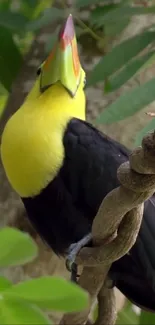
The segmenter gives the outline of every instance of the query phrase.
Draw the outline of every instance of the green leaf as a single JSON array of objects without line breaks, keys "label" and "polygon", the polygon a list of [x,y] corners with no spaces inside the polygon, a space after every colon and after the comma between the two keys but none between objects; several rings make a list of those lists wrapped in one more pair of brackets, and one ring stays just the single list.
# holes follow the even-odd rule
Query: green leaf
[{"label": "green leaf", "polygon": [[139,320],[139,323],[137,324],[142,325],[147,325],[145,324],[150,325],[152,324],[153,325],[155,324],[155,314],[153,313],[147,312],[142,310]]},{"label": "green leaf", "polygon": [[127,27],[130,22],[130,19],[129,18],[127,19],[122,18],[122,19],[116,22],[111,23],[107,23],[104,27],[104,35],[109,37],[113,37],[117,35],[118,33],[118,35],[123,32],[123,30]]},{"label": "green leaf", "polygon": [[151,121],[138,133],[136,137],[135,146],[137,146],[141,145],[142,140],[144,136],[145,135],[149,132],[154,131],[155,129],[155,118],[151,118]]},{"label": "green leaf", "polygon": [[50,325],[52,324],[50,320],[35,306],[29,304],[22,301],[18,301],[18,302],[6,299],[1,298],[0,303],[0,324],[9,325],[25,325],[29,324],[34,325],[46,325],[46,324]]},{"label": "green leaf", "polygon": [[93,85],[98,82],[104,80],[112,74],[122,67],[151,43],[154,41],[155,37],[155,32],[144,32],[129,39],[114,47],[111,52],[104,56],[103,57],[100,61],[95,67],[88,77],[87,83],[87,87]]},{"label": "green leaf", "polygon": [[37,255],[37,246],[29,235],[18,230],[13,228],[6,227],[0,230],[0,267],[6,267],[16,265],[21,265],[26,263],[30,261],[36,257]]},{"label": "green leaf", "polygon": [[[92,12],[90,19],[90,24],[92,27],[93,28],[100,28],[104,26],[104,36],[113,37],[120,33],[126,28],[129,23],[131,19],[131,17],[122,16],[120,20],[120,17],[118,20],[117,18],[111,22],[111,20],[106,20],[106,23],[104,19],[104,17],[110,12],[114,13],[112,12],[116,9],[121,7],[119,6],[122,6],[122,3],[118,3],[120,4],[110,4],[103,7],[102,8],[102,14],[101,18],[103,19],[94,19],[93,16],[94,13],[94,17],[95,16],[99,14],[100,16],[100,8],[97,8],[93,11]],[[103,22],[104,20],[104,24]]]},{"label": "green leaf", "polygon": [[88,29],[77,26],[76,27],[76,35],[77,39],[82,35],[87,34],[88,33]]},{"label": "green leaf", "polygon": [[118,324],[119,325],[138,325],[139,315],[136,314],[133,310],[133,304],[127,301],[124,308],[118,313],[117,322],[116,320],[116,325]]},{"label": "green leaf", "polygon": [[153,78],[144,84],[137,87],[132,90],[125,93],[121,96],[114,102],[105,109],[97,119],[96,123],[101,123],[110,124],[114,122],[122,120],[130,116],[131,116],[155,100],[155,78]]},{"label": "green leaf", "polygon": [[6,10],[8,11],[0,11],[0,26],[6,27],[7,28],[11,30],[11,32],[21,33],[25,28],[28,21],[26,17],[19,13],[13,12]]},{"label": "green leaf", "polygon": [[111,11],[105,13],[105,8],[103,7],[99,7],[93,10],[91,14],[90,19],[93,22],[91,23],[96,23],[100,25],[104,25],[108,22],[109,24],[109,22],[113,23],[114,21],[118,21],[123,18],[126,19],[131,17],[134,15],[140,15],[151,14],[155,13],[155,6],[149,7],[138,6],[133,7],[129,5],[114,5]]},{"label": "green leaf", "polygon": [[31,10],[37,7],[39,3],[39,1],[37,0],[22,0],[22,3],[25,3],[30,9],[31,7]]},{"label": "green leaf", "polygon": [[[42,1],[38,0],[38,4],[35,8],[34,14],[33,15],[33,19],[38,17],[43,11],[44,10],[48,8],[48,10],[51,10],[51,0],[46,0]],[[34,0],[31,0],[31,4],[33,1]]]},{"label": "green leaf", "polygon": [[0,27],[0,44],[4,44],[0,48],[0,80],[1,82],[8,91],[10,91],[11,87],[12,84],[18,73],[21,66],[22,61],[22,57],[19,50],[14,41],[11,33],[8,29],[1,26]]},{"label": "green leaf", "polygon": [[5,291],[3,290],[10,288],[8,287],[12,286],[12,282],[10,281],[6,278],[2,276],[0,276],[0,292]]},{"label": "green leaf", "polygon": [[123,85],[128,81],[140,71],[144,68],[148,67],[148,66],[147,62],[149,61],[151,65],[152,61],[152,60],[150,61],[151,58],[155,59],[154,51],[152,51],[142,56],[135,59],[130,62],[119,72],[115,75],[110,78],[109,77],[110,91],[114,91],[121,87]]},{"label": "green leaf", "polygon": [[103,3],[107,1],[105,0],[100,0],[102,1],[96,0],[77,0],[76,3],[76,7],[80,8],[81,7],[82,8],[83,7],[92,5],[97,4],[100,2],[100,3],[104,2]]},{"label": "green leaf", "polygon": [[0,83],[0,96],[3,95],[7,95],[8,93],[4,86]]},{"label": "green leaf", "polygon": [[52,7],[50,10],[50,8],[44,11],[44,13],[37,19],[33,20],[33,21],[28,23],[26,27],[26,31],[36,31],[41,28],[49,24],[50,23],[52,23],[58,19],[63,18],[64,16],[64,10]]},{"label": "green leaf", "polygon": [[104,93],[109,93],[111,90],[111,84],[109,80],[110,79],[106,79],[104,83]]},{"label": "green leaf", "polygon": [[[105,23],[103,25],[104,17],[109,16],[109,12],[110,13],[116,12],[114,11],[122,6],[122,4],[121,3],[117,4],[113,3],[110,4],[108,4],[102,7],[98,7],[91,11],[90,19],[90,23],[95,26],[100,27],[104,25],[104,27],[105,27],[107,23],[109,25],[111,25],[111,21],[106,20],[106,24]],[[118,19],[115,16],[116,20],[112,22],[114,23],[118,23]],[[100,17],[100,12],[102,12],[102,14]],[[121,19],[123,18],[124,19],[123,15],[121,18]],[[126,17],[125,18],[126,20]]]},{"label": "green leaf", "polygon": [[154,325],[155,323],[155,315],[153,313],[145,312],[147,311],[142,311],[139,319],[139,323],[137,324],[142,325],[146,324],[149,325]]},{"label": "green leaf", "polygon": [[8,10],[10,7],[10,0],[1,0],[0,3],[0,11],[3,10]]},{"label": "green leaf", "polygon": [[16,284],[3,293],[6,298],[10,297],[14,299],[22,299],[28,302],[33,303],[42,308],[46,308],[57,311],[70,312],[80,311],[88,306],[88,294],[77,285],[73,283],[69,282],[62,278],[56,277],[50,277],[43,277],[36,279],[30,280],[20,283]]},{"label": "green leaf", "polygon": [[153,51],[152,50],[152,55],[149,59],[148,57],[148,61],[147,59],[146,61],[140,70],[141,71],[149,67],[151,66],[149,65],[152,65],[154,63],[155,59],[155,52]]},{"label": "green leaf", "polygon": [[7,95],[0,95],[0,116],[1,118],[1,114],[3,113],[8,97]]},{"label": "green leaf", "polygon": [[[2,114],[6,103],[8,98],[8,92],[2,84],[1,82],[0,85],[0,117],[1,115]],[[1,68],[0,70],[1,72]]]},{"label": "green leaf", "polygon": [[13,79],[12,77],[9,69],[6,65],[3,58],[1,56],[0,59],[0,81],[6,89],[6,90],[10,91],[11,89],[11,87]]},{"label": "green leaf", "polygon": [[22,0],[21,5],[21,10],[24,14],[24,15],[30,19],[34,19],[38,18],[38,17],[41,13],[44,10],[49,6],[50,8],[51,4],[51,0],[46,0],[42,1],[38,0]]},{"label": "green leaf", "polygon": [[22,2],[21,0],[20,6],[20,10],[24,15],[25,16],[30,19],[33,19],[34,17],[34,13],[38,5],[38,0],[23,0]]}]

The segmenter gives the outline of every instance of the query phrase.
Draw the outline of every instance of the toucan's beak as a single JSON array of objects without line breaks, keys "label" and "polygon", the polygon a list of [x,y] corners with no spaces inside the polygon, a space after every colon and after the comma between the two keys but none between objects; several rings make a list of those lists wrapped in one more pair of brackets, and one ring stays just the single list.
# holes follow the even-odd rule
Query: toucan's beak
[{"label": "toucan's beak", "polygon": [[81,67],[79,59],[76,39],[74,26],[73,22],[72,15],[69,15],[64,25],[61,29],[59,35],[58,40],[47,59],[44,64],[42,68],[40,83],[40,87],[41,91],[43,91],[53,84],[54,84],[59,80],[63,86],[67,89],[73,97],[76,93],[80,80],[81,71]]}]

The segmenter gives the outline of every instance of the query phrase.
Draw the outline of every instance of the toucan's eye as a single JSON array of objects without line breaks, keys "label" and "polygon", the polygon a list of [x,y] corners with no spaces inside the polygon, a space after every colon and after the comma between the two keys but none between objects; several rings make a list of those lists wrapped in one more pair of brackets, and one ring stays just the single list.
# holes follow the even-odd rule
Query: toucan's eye
[{"label": "toucan's eye", "polygon": [[41,72],[41,67],[39,67],[37,71],[37,75],[39,76]]},{"label": "toucan's eye", "polygon": [[84,77],[84,87],[83,85],[84,89],[86,85],[86,77]]}]

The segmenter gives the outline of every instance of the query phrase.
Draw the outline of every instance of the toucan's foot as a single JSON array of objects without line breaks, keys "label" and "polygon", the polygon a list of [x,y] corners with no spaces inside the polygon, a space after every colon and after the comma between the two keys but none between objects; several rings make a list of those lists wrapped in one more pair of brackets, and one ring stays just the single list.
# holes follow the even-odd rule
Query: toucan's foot
[{"label": "toucan's foot", "polygon": [[[77,276],[77,266],[75,262],[76,257],[82,248],[88,244],[92,241],[92,234],[90,233],[76,243],[71,244],[68,250],[68,252],[66,260],[66,268],[72,273],[71,278],[74,282],[73,278],[76,278]],[[76,276],[75,274],[76,272]]]}]

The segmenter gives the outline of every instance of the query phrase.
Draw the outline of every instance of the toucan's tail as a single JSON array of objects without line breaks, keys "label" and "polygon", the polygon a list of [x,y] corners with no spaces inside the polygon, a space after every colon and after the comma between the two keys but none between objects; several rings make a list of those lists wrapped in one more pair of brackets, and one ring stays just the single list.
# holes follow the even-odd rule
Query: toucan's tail
[{"label": "toucan's tail", "polygon": [[110,271],[110,276],[113,281],[115,286],[133,303],[139,307],[145,310],[152,311],[150,312],[155,312],[155,292],[151,285],[147,279],[142,277],[143,273],[144,272],[138,272],[138,270],[134,264],[133,266],[133,263],[132,258],[128,255],[126,255],[118,261],[114,263],[113,263],[112,267]]}]

